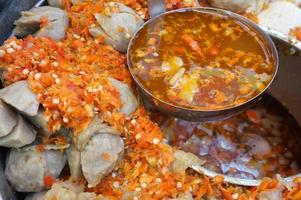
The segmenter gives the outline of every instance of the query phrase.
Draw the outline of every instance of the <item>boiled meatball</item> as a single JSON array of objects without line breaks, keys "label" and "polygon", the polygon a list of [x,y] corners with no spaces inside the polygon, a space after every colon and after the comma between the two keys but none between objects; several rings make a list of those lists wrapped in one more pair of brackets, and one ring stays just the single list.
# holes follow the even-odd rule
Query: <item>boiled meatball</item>
[{"label": "boiled meatball", "polygon": [[81,153],[81,162],[83,174],[88,182],[88,187],[93,187],[97,185],[105,175],[109,174],[114,168],[121,157],[123,153],[124,149],[124,143],[121,137],[119,136],[107,133],[100,133],[102,134],[97,134],[91,138],[89,142]]},{"label": "boiled meatball", "polygon": [[3,137],[0,137],[0,146],[8,147],[19,148],[32,143],[35,140],[37,132],[36,131],[33,126],[26,121],[21,115],[18,115],[18,119],[17,124],[11,132],[7,135]]},{"label": "boiled meatball", "polygon": [[98,25],[89,29],[90,34],[94,37],[104,36],[105,43],[110,45],[117,50],[123,53],[127,51],[128,44],[131,37],[136,31],[144,22],[142,18],[135,13],[132,9],[128,7],[123,4],[114,2],[110,2],[105,4],[105,8],[103,13],[98,13],[94,15],[98,23]]},{"label": "boiled meatball", "polygon": [[28,147],[19,149],[11,149],[9,153],[6,161],[5,174],[12,186],[16,191],[25,192],[39,192],[45,188],[44,181],[44,176],[49,176],[55,179],[59,176],[62,170],[65,165],[66,161],[63,151],[49,150],[41,151],[37,150],[35,146]]},{"label": "boiled meatball", "polygon": [[228,10],[235,12],[241,12],[239,13],[248,12],[253,12],[257,13],[261,11],[264,5],[267,1],[268,0],[209,0],[210,4],[215,7],[223,9]]},{"label": "boiled meatball", "polygon": [[17,123],[17,115],[10,107],[0,100],[0,122],[1,120],[0,127],[0,137],[7,136],[5,135],[9,134],[16,125]]},{"label": "boiled meatball", "polygon": [[136,110],[138,106],[138,102],[135,96],[131,90],[126,84],[119,81],[115,79],[111,78],[109,78],[109,81],[112,85],[114,87],[119,91],[121,100],[122,102],[122,106],[120,110],[120,112],[124,113],[127,117],[128,116]]},{"label": "boiled meatball", "polygon": [[[58,41],[64,39],[66,34],[65,30],[67,27],[69,22],[67,12],[61,9],[49,6],[43,6],[41,7],[35,7],[28,11],[24,11],[20,14],[22,15],[15,23],[16,26],[13,32],[16,36],[20,37],[24,37],[31,34],[37,37],[49,37],[53,39]],[[40,27],[41,21],[43,18],[47,18],[48,24],[41,28]]]},{"label": "boiled meatball", "polygon": [[34,92],[30,90],[28,83],[28,81],[24,80],[22,80],[14,83],[0,90],[0,99],[1,99],[6,103],[17,109],[20,112],[29,116],[33,116],[37,115],[39,107],[39,102],[37,98],[37,96]]}]

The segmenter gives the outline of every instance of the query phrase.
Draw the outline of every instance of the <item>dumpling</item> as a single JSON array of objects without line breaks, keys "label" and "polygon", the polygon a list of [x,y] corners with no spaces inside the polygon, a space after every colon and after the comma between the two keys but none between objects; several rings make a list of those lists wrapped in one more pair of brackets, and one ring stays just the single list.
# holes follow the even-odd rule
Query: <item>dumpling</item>
[{"label": "dumpling", "polygon": [[272,30],[274,30],[280,32],[284,34],[289,34],[291,30],[295,28],[296,27],[300,27],[301,25],[301,11],[299,7],[290,2],[286,1],[275,1],[277,2],[270,3],[269,6],[260,13],[259,12],[258,18],[259,24]]},{"label": "dumpling", "polygon": [[17,123],[17,115],[10,107],[0,100],[0,122],[1,120],[0,127],[0,137],[7,136],[5,135],[9,134],[16,125]]},{"label": "dumpling", "polygon": [[264,5],[267,1],[268,0],[209,0],[209,2],[212,6],[236,12],[253,12],[257,13],[261,11]]},{"label": "dumpling", "polygon": [[[37,37],[49,37],[53,39],[58,41],[65,38],[65,30],[69,24],[69,20],[66,11],[62,10],[62,9],[49,6],[44,6],[40,7],[34,7],[28,11],[24,11],[20,14],[23,15],[17,20],[15,22],[16,27],[13,31],[14,34],[19,37],[24,37],[31,34]],[[41,21],[44,17],[48,20],[48,24],[41,28],[40,27]]]},{"label": "dumpling", "polygon": [[127,48],[131,37],[136,31],[145,21],[139,16],[130,8],[121,3],[113,2],[109,2],[105,4],[105,8],[103,13],[98,13],[94,15],[98,23],[98,25],[89,29],[90,34],[94,37],[104,36],[105,43],[110,45],[117,50],[123,53],[127,52]]},{"label": "dumpling", "polygon": [[0,146],[9,147],[19,148],[32,143],[35,140],[37,132],[36,131],[33,126],[26,121],[21,115],[18,115],[18,119],[17,124],[11,132],[7,135],[3,137],[0,137]]},{"label": "dumpling", "polygon": [[25,192],[38,192],[45,189],[44,180],[44,176],[49,176],[55,179],[59,176],[66,162],[66,159],[63,151],[50,150],[46,150],[42,151],[37,150],[35,146],[32,146],[19,149],[11,149],[8,154],[7,160],[6,161],[5,174],[8,180],[16,191]]},{"label": "dumpling", "polygon": [[28,81],[24,80],[22,80],[14,83],[0,90],[0,99],[1,99],[6,103],[17,109],[19,111],[29,116],[34,116],[38,113],[39,105],[40,104],[37,98],[37,96],[34,92],[30,90],[28,83]]},{"label": "dumpling", "polygon": [[37,114],[34,116],[32,116],[28,117],[29,121],[36,127],[38,128],[39,134],[40,134],[45,138],[49,138],[51,135],[52,134],[50,130],[48,129],[47,122],[44,115],[44,111],[43,109],[39,109]]},{"label": "dumpling", "polygon": [[111,127],[103,123],[99,118],[95,118],[90,124],[87,129],[77,135],[73,137],[73,143],[70,147],[67,152],[69,168],[70,168],[71,176],[73,180],[78,181],[84,176],[88,182],[88,185],[92,187],[98,184],[102,178],[104,176],[111,172],[118,162],[122,156],[124,149],[124,143],[122,139],[119,135],[121,134]]},{"label": "dumpling", "polygon": [[136,110],[139,104],[138,103],[137,99],[131,90],[126,84],[119,81],[115,79],[111,78],[109,78],[109,81],[112,85],[114,87],[119,91],[121,100],[122,102],[122,106],[120,110],[120,112],[122,112],[127,116],[128,116]]},{"label": "dumpling", "polygon": [[105,175],[109,174],[112,171],[123,154],[124,148],[124,143],[121,137],[119,136],[108,133],[100,133],[102,134],[97,134],[91,138],[89,142],[81,153],[81,162],[83,174],[88,182],[88,187],[93,187],[97,185]]}]

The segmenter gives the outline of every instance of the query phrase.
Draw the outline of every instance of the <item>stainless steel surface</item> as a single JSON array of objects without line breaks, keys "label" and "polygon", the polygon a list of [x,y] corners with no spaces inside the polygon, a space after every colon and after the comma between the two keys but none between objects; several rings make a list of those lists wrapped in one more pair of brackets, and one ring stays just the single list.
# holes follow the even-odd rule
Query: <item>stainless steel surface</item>
[{"label": "stainless steel surface", "polygon": [[164,13],[166,11],[165,8],[165,1],[163,0],[148,0],[148,7],[150,18],[153,18],[160,14]]},{"label": "stainless steel surface", "polygon": [[[139,29],[132,38],[129,44],[127,54],[127,60],[129,69],[135,82],[139,89],[144,105],[150,110],[156,110],[168,115],[172,115],[178,118],[184,119],[190,121],[217,121],[226,119],[230,117],[238,114],[242,112],[251,106],[260,99],[262,94],[265,92],[272,82],[277,72],[278,66],[278,56],[277,51],[273,42],[269,36],[264,32],[255,24],[249,20],[239,15],[226,10],[204,7],[200,7],[198,8],[187,8],[170,11],[159,15],[156,17],[151,19],[144,24]],[[223,16],[237,20],[242,24],[257,33],[258,37],[264,42],[271,57],[273,57],[275,61],[275,72],[272,80],[262,92],[243,104],[237,105],[229,108],[217,110],[205,110],[191,109],[185,108],[169,103],[157,98],[149,91],[148,91],[138,79],[133,72],[130,53],[132,44],[135,37],[139,32],[142,29],[149,23],[164,15],[176,12],[184,12],[186,11],[192,11],[204,13],[209,13]]]}]

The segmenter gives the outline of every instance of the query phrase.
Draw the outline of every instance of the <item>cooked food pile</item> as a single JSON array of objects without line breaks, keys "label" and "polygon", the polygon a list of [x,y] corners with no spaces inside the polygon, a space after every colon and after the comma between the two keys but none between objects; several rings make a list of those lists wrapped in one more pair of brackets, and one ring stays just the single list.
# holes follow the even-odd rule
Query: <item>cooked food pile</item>
[{"label": "cooked food pile", "polygon": [[157,98],[161,100],[178,106],[200,110],[217,110],[231,107],[242,104],[260,93],[270,82],[275,72],[275,62],[271,56],[271,52],[266,46],[256,31],[248,29],[240,22],[234,19],[229,18],[204,12],[190,11],[186,12],[171,13],[160,17],[150,22],[140,30],[135,38],[131,47],[130,60],[133,66],[133,72],[145,88]]},{"label": "cooked food pile", "polygon": [[[125,64],[126,60],[124,53],[131,37],[147,17],[146,1],[140,0],[127,0],[118,2],[67,0],[49,0],[50,6],[44,6],[25,11],[16,22],[15,37],[8,39],[0,48],[0,65],[3,72],[1,79],[4,87],[0,91],[0,146],[9,147],[5,167],[5,174],[12,188],[19,192],[36,192],[28,194],[27,200],[41,198],[45,200],[125,199],[235,199],[246,200],[251,198],[268,199],[282,198],[298,199],[301,195],[301,179],[297,178],[290,182],[286,182],[281,179],[265,178],[258,187],[249,188],[236,186],[226,183],[222,176],[208,177],[191,170],[191,165],[203,165],[206,161],[193,154],[171,146],[164,141],[164,135],[158,124],[152,121],[149,114],[139,103],[130,74]],[[255,52],[256,61],[251,51],[251,62],[257,63],[257,59],[265,59]],[[192,35],[183,40],[186,49],[192,48],[187,42]],[[221,73],[227,73],[225,69],[220,69]],[[267,63],[261,69],[271,66]],[[187,5],[182,2],[176,6]],[[263,70],[266,74],[270,75],[268,70]],[[238,72],[245,72],[242,67]],[[239,32],[240,28],[231,30]]]},{"label": "cooked food pile", "polygon": [[178,119],[155,116],[153,118],[158,121],[162,129],[169,144],[176,146],[186,151],[198,155],[201,159],[206,160],[205,167],[219,173],[225,174],[233,177],[253,179],[260,179],[266,177],[274,177],[277,173],[284,177],[300,173],[301,169],[299,156],[301,139],[298,137],[301,131],[296,123],[289,114],[283,111],[282,107],[270,98],[266,96],[262,101],[245,112],[222,122],[206,123],[202,123],[190,122]]}]

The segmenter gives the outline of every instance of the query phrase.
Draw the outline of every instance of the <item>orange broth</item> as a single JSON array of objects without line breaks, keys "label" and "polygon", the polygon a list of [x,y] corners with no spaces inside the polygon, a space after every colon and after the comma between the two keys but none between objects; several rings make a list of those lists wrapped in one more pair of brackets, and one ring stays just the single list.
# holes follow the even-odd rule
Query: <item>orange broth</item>
[{"label": "orange broth", "polygon": [[243,103],[251,99],[263,91],[271,81],[275,72],[275,63],[267,49],[263,41],[254,30],[251,30],[237,20],[218,15],[193,11],[188,11],[184,12],[176,12],[161,16],[147,24],[138,32],[132,43],[130,54],[130,59],[132,66],[132,71],[142,85],[157,98],[163,101],[182,107],[201,110],[217,110],[232,107]]}]

